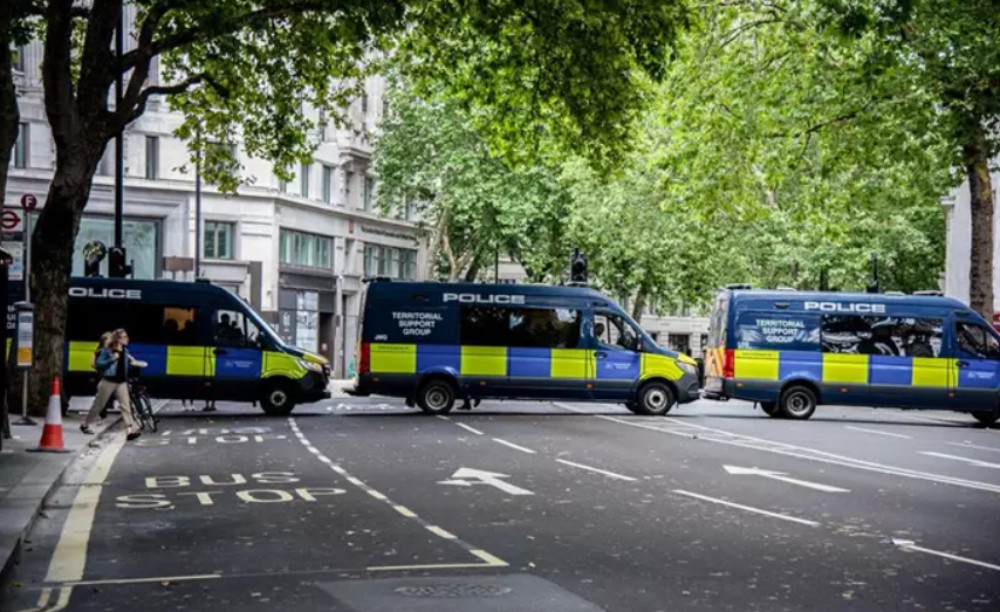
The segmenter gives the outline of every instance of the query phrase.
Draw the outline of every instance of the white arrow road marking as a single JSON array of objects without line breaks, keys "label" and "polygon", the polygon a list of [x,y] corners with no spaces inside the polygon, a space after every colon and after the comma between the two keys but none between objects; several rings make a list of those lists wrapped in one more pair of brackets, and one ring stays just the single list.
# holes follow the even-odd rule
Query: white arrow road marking
[{"label": "white arrow road marking", "polygon": [[956,555],[949,553],[926,548],[916,545],[912,540],[897,539],[893,538],[889,541],[895,546],[903,550],[921,552],[955,561],[961,562],[997,571],[1000,571],[1000,565],[996,565]]},{"label": "white arrow road marking", "polygon": [[919,453],[924,455],[965,462],[973,466],[996,469],[1000,469],[1000,464],[986,462],[981,460],[952,455],[944,453],[926,451]]},{"label": "white arrow road marking", "polygon": [[728,465],[724,465],[725,470],[732,475],[753,475],[771,479],[812,489],[830,493],[845,492],[850,492],[849,490],[841,488],[808,481],[792,478],[785,476],[783,472],[772,471],[755,468],[746,468]]},{"label": "white arrow road marking", "polygon": [[528,490],[518,487],[507,482],[501,479],[510,477],[507,475],[488,471],[462,467],[453,474],[450,480],[439,481],[438,484],[461,486],[471,486],[475,484],[483,484],[492,486],[511,495],[533,495],[534,493]]}]

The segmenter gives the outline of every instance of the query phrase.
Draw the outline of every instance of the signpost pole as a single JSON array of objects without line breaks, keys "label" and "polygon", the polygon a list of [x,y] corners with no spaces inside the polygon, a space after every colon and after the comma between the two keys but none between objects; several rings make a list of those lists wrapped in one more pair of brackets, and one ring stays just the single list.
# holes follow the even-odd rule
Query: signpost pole
[{"label": "signpost pole", "polygon": [[25,302],[20,302],[14,305],[17,312],[17,321],[12,349],[15,367],[22,371],[22,398],[21,417],[14,425],[33,426],[38,424],[28,416],[28,382],[29,372],[33,358],[33,340],[34,316],[32,304]]},{"label": "signpost pole", "polygon": [[[31,293],[31,220],[30,212],[37,206],[37,200],[33,194],[24,194],[21,199],[23,214],[22,223],[23,281],[23,300],[30,303]],[[14,425],[33,426],[38,424],[28,416],[28,388],[29,370],[20,368],[22,376],[21,403],[21,418]],[[15,329],[15,337],[19,331]]]}]

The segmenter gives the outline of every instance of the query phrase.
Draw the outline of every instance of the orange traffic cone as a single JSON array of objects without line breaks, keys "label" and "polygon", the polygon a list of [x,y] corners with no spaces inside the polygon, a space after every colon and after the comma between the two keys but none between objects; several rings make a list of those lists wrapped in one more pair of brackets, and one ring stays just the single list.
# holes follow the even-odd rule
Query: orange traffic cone
[{"label": "orange traffic cone", "polygon": [[62,420],[60,384],[58,376],[53,381],[52,390],[47,409],[47,414],[40,442],[38,447],[30,450],[36,452],[69,452],[64,446]]}]

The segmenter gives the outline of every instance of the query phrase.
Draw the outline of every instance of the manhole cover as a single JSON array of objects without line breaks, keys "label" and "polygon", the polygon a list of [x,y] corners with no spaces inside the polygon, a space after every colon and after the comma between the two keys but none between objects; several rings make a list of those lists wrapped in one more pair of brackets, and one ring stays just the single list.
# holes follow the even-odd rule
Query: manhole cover
[{"label": "manhole cover", "polygon": [[395,593],[408,597],[425,598],[491,598],[504,596],[512,591],[509,587],[489,584],[429,584],[417,586],[404,586],[393,589]]}]

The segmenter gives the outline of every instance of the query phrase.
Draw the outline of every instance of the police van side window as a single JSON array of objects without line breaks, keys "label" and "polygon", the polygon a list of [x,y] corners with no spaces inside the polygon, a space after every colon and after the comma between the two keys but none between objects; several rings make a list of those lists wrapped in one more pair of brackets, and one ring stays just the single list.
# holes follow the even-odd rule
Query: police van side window
[{"label": "police van side window", "polygon": [[118,303],[110,305],[103,300],[71,299],[67,327],[67,338],[72,341],[97,341],[104,332],[124,328],[129,334],[132,343],[154,345],[198,345],[196,320],[197,312],[195,308],[172,307],[153,304],[133,303],[124,304]]},{"label": "police van side window", "polygon": [[215,341],[218,345],[237,347],[258,347],[260,335],[256,325],[241,312],[221,309],[216,311],[216,316],[214,322],[214,331]]},{"label": "police van side window", "polygon": [[620,316],[602,313],[594,313],[594,335],[600,345],[611,348],[617,348],[632,351],[638,350],[638,337],[634,329]]},{"label": "police van side window", "polygon": [[956,322],[956,339],[959,349],[966,354],[986,359],[1000,359],[1000,344],[995,337],[979,324],[963,322]]},{"label": "police van side window", "polygon": [[507,342],[510,346],[548,348],[576,348],[579,342],[581,319],[580,311],[565,309],[511,309],[509,322],[510,332]]},{"label": "police van side window", "polygon": [[842,315],[827,315],[823,317],[822,336],[823,352],[908,357],[937,357],[941,354],[943,330],[943,319],[929,318]]},{"label": "police van side window", "polygon": [[511,310],[507,308],[464,306],[461,308],[460,341],[462,345],[492,346],[508,346],[510,329],[509,323]]}]

